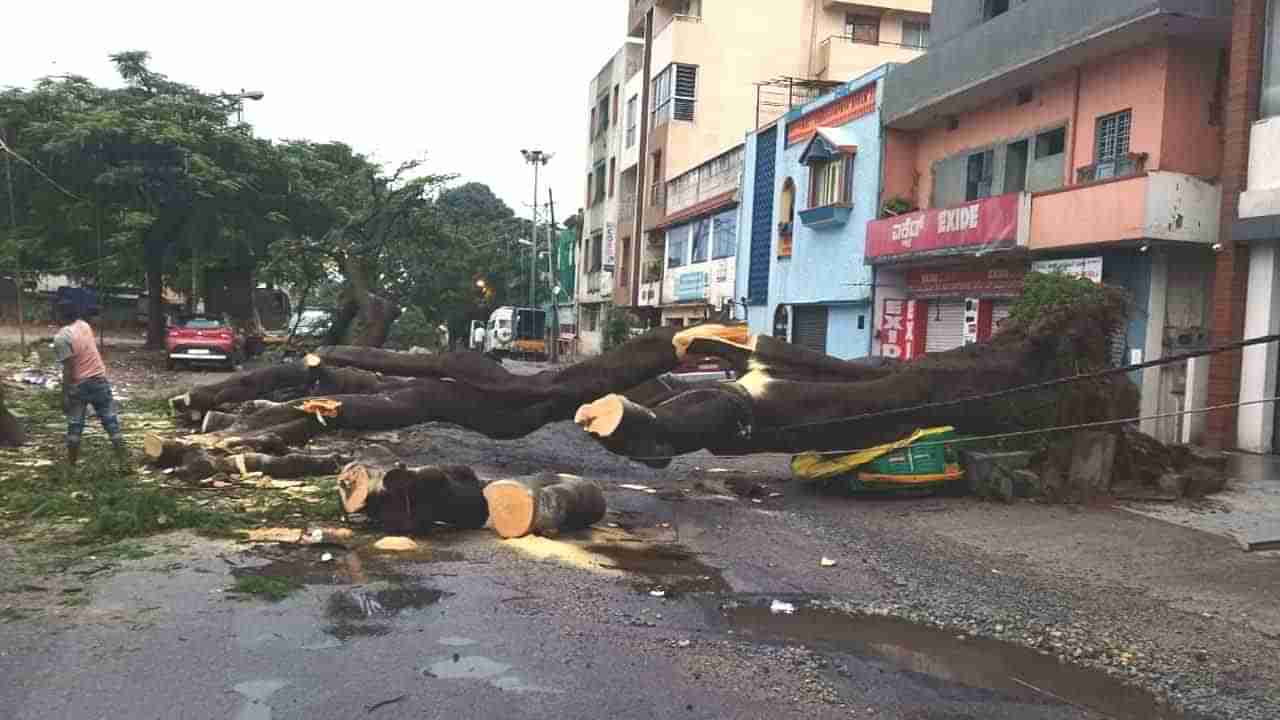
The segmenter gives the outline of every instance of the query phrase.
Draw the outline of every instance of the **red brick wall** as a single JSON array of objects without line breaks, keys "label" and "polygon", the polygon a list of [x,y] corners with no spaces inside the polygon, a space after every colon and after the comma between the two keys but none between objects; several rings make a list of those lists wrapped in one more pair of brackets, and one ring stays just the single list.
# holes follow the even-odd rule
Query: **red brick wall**
[{"label": "red brick wall", "polygon": [[[1266,0],[1235,0],[1229,66],[1229,78],[1224,112],[1223,205],[1221,214],[1223,251],[1218,254],[1215,272],[1213,307],[1213,337],[1215,344],[1238,340],[1242,337],[1248,267],[1248,247],[1233,240],[1230,229],[1238,218],[1238,199],[1247,184],[1249,140],[1252,125],[1258,116],[1265,26]],[[1214,356],[1211,364],[1209,386],[1209,405],[1238,402],[1242,354],[1234,352]],[[1209,414],[1207,443],[1215,447],[1235,447],[1237,414],[1234,410]]]}]

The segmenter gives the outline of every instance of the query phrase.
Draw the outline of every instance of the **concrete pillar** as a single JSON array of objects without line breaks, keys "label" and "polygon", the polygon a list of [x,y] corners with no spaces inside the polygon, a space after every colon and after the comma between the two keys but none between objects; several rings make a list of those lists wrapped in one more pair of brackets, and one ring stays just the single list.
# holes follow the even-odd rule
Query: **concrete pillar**
[{"label": "concrete pillar", "polygon": [[[1168,257],[1162,252],[1152,248],[1150,271],[1146,335],[1144,346],[1144,362],[1163,358],[1164,335],[1166,320],[1166,308],[1168,289]],[[1141,397],[1141,416],[1148,417],[1160,414],[1161,384],[1163,367],[1142,370]],[[1142,432],[1167,442],[1172,442],[1173,438],[1160,438],[1160,429],[1164,424],[1157,420],[1143,420],[1140,425]]]},{"label": "concrete pillar", "polygon": [[[1185,392],[1186,410],[1202,409],[1208,406],[1208,386],[1211,357],[1198,357],[1187,360],[1187,382]],[[1204,445],[1207,428],[1207,413],[1184,415],[1181,442],[1190,445]]]},{"label": "concrete pillar", "polygon": [[[1280,290],[1280,251],[1275,243],[1258,243],[1251,246],[1247,290],[1247,312],[1244,319],[1244,339],[1280,333],[1280,314],[1277,307],[1277,294]],[[1277,364],[1280,359],[1280,350],[1275,343],[1248,347],[1243,350],[1239,401],[1247,402],[1277,397]],[[1241,449],[1252,452],[1267,453],[1274,451],[1273,442],[1275,407],[1271,403],[1242,407],[1238,409],[1237,442]]]}]

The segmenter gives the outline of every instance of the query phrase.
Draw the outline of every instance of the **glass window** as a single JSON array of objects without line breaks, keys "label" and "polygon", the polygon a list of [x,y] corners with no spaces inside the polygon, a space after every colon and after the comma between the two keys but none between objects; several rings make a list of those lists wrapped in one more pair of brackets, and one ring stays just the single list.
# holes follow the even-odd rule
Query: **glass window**
[{"label": "glass window", "polygon": [[1261,116],[1266,117],[1280,115],[1280,0],[1271,0],[1267,12],[1266,34],[1264,40],[1264,49],[1265,53],[1261,102]]},{"label": "glass window", "polygon": [[879,44],[880,17],[876,16],[851,14],[846,14],[846,35],[854,42],[874,44]]},{"label": "glass window", "polygon": [[709,243],[711,227],[711,219],[697,221],[693,226],[691,236],[692,243],[691,259],[691,263],[697,263],[704,262],[708,259]]},{"label": "glass window", "polygon": [[668,267],[675,268],[685,264],[689,234],[689,226],[683,226],[667,232],[667,253]]},{"label": "glass window", "polygon": [[1009,10],[1010,4],[1009,0],[986,0],[984,11],[984,19],[991,19],[1003,14]]},{"label": "glass window", "polygon": [[1061,154],[1065,152],[1065,128],[1060,128],[1037,135],[1035,149],[1035,157],[1037,160]]},{"label": "glass window", "polygon": [[1102,179],[1129,174],[1134,170],[1133,163],[1129,158],[1132,115],[1130,109],[1099,118],[1097,125],[1095,151],[1095,179]]},{"label": "glass window", "polygon": [[930,27],[928,23],[923,23],[903,21],[903,39],[902,43],[905,47],[920,49],[927,49],[929,37]]},{"label": "glass window", "polygon": [[840,156],[833,159],[817,162],[812,165],[812,176],[811,207],[819,207],[841,203],[851,202],[852,157]]},{"label": "glass window", "polygon": [[712,254],[714,259],[730,257],[736,255],[737,233],[737,219],[736,210],[719,214],[715,219],[714,238]]},{"label": "glass window", "polygon": [[637,139],[637,117],[638,97],[634,96],[627,101],[626,118],[626,147],[629,148],[635,144]]},{"label": "glass window", "polygon": [[966,176],[966,201],[970,201],[991,196],[993,187],[994,163],[994,150],[987,151],[973,154],[968,157]]}]

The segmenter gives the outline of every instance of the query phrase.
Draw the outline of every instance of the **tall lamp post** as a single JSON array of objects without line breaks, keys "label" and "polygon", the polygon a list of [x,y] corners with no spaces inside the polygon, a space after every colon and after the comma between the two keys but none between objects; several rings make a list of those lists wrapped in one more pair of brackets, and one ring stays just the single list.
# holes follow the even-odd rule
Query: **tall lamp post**
[{"label": "tall lamp post", "polygon": [[237,123],[241,124],[243,120],[243,112],[244,100],[260,101],[265,97],[265,93],[257,90],[251,91],[247,91],[242,88],[239,94],[227,94],[222,96],[236,101]]},{"label": "tall lamp post", "polygon": [[[553,154],[538,150],[521,149],[521,153],[527,163],[533,166],[534,175],[533,215],[530,240],[536,243],[537,235],[539,167],[546,165],[552,158]],[[535,301],[536,253],[531,250],[530,265],[529,308],[533,309]]]}]

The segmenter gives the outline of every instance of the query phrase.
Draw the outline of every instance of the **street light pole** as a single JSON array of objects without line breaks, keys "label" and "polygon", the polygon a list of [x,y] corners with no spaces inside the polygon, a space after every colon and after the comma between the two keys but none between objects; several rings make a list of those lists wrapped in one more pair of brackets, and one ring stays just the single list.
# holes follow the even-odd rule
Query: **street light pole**
[{"label": "street light pole", "polygon": [[527,163],[533,165],[534,171],[534,181],[533,212],[530,240],[533,245],[531,249],[530,266],[529,307],[533,308],[535,303],[536,271],[536,247],[537,233],[539,168],[546,165],[552,158],[553,154],[538,150],[521,149],[521,153]]}]

